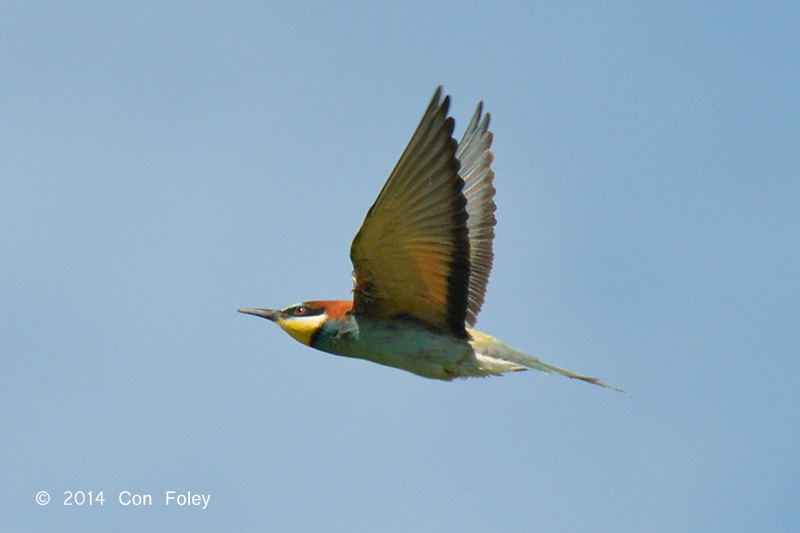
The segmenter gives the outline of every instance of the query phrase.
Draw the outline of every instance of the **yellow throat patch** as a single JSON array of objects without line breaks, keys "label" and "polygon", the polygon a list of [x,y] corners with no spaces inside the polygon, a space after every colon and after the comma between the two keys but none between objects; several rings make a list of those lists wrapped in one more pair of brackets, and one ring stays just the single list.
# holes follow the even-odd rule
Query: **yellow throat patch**
[{"label": "yellow throat patch", "polygon": [[278,321],[279,326],[291,336],[298,341],[305,345],[310,346],[311,338],[315,331],[320,328],[327,318],[324,313],[319,315],[298,317],[292,316]]}]

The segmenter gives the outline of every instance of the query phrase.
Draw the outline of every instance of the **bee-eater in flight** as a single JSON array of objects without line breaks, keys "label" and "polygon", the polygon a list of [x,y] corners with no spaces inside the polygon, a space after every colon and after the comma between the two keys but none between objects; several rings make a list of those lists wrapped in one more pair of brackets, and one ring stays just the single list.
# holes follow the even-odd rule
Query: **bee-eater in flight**
[{"label": "bee-eater in flight", "polygon": [[495,212],[491,146],[493,135],[488,129],[490,117],[479,103],[460,142],[453,139],[454,119],[448,116],[449,96],[442,98],[439,86],[410,141],[368,213],[350,248],[350,257],[353,264],[354,301],[308,301],[279,310],[265,309],[239,309],[244,313],[272,320],[299,342],[322,351],[399,368],[424,377],[444,380],[495,375],[529,369],[566,376],[613,389],[597,379],[554,366],[514,349],[497,339],[472,329],[482,305],[493,259],[492,242],[494,236]]}]

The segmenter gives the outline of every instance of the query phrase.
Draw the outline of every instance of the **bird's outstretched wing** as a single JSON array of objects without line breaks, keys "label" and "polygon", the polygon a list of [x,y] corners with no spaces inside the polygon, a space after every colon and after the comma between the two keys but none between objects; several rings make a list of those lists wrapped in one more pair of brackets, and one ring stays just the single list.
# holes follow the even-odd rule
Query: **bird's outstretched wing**
[{"label": "bird's outstretched wing", "polygon": [[460,163],[459,175],[465,182],[463,193],[468,201],[466,207],[469,217],[467,222],[470,245],[470,278],[466,322],[469,327],[473,327],[484,300],[484,296],[493,261],[492,245],[496,220],[494,214],[496,207],[493,199],[495,192],[492,182],[494,175],[491,166],[493,155],[490,149],[493,137],[489,129],[490,113],[482,114],[482,101],[477,107],[456,151],[456,157]]},{"label": "bird's outstretched wing", "polygon": [[[463,191],[465,183],[459,173],[460,164],[456,156],[457,144],[452,137],[454,120],[447,116],[449,97],[442,99],[440,86],[436,91],[415,132],[366,217],[352,244],[350,254],[354,269],[354,312],[381,318],[410,316],[428,325],[461,337],[466,337],[465,325],[472,284],[470,278],[470,241],[468,223],[467,198]],[[479,147],[486,139],[477,126],[465,148],[465,155],[473,155],[479,150],[468,148],[475,141]],[[474,283],[475,293],[481,296],[486,282],[484,276]],[[476,298],[475,313],[479,308],[481,298]],[[478,157],[477,169],[485,166]],[[485,177],[474,181],[487,182]],[[483,268],[487,277],[489,268]]]}]

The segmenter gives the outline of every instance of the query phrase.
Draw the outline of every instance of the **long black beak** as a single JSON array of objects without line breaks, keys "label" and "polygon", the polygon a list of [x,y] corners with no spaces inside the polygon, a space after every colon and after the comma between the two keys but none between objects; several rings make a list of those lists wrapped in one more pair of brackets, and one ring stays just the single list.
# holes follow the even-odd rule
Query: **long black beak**
[{"label": "long black beak", "polygon": [[238,309],[238,312],[252,315],[264,318],[274,322],[278,320],[282,316],[282,312],[278,310],[255,308],[245,308],[243,309]]}]

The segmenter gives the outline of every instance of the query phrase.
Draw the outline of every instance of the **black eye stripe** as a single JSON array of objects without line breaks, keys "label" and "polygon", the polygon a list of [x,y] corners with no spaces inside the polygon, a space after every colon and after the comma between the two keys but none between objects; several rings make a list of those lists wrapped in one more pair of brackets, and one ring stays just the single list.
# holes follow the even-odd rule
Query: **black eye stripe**
[{"label": "black eye stripe", "polygon": [[307,305],[302,304],[289,308],[284,312],[288,315],[297,317],[316,316],[321,314],[324,312],[324,308],[314,308]]}]

